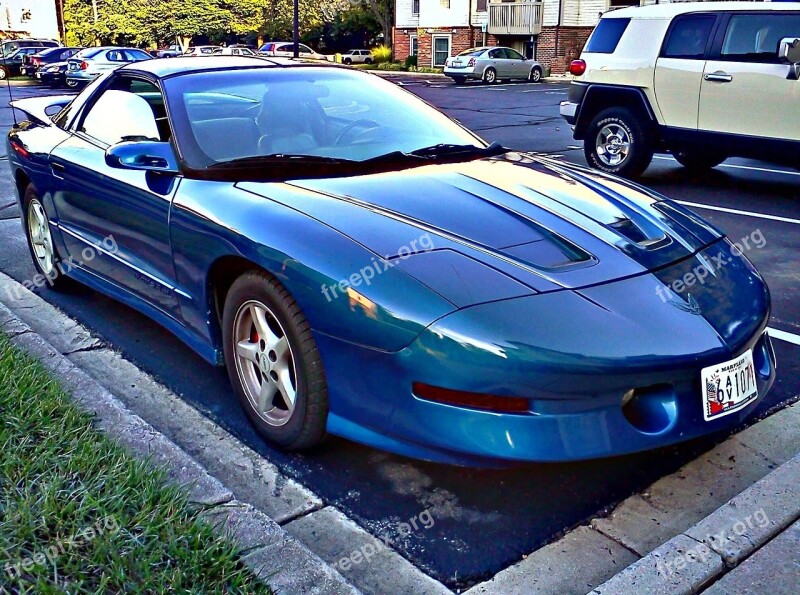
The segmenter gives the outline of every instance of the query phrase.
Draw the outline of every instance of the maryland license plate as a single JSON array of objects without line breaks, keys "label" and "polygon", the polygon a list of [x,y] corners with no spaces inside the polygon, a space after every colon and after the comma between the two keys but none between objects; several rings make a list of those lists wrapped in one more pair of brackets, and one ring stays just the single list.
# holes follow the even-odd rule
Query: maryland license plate
[{"label": "maryland license plate", "polygon": [[738,411],[757,399],[758,393],[752,353],[751,349],[739,357],[717,365],[704,368],[701,372],[701,378],[703,390],[703,411],[705,421],[709,421]]}]

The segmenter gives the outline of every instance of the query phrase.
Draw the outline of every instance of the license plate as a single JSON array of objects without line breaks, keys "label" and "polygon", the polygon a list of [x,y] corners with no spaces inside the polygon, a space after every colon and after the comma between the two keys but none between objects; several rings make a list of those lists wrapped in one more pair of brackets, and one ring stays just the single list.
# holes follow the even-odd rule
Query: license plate
[{"label": "license plate", "polygon": [[737,358],[717,365],[704,368],[701,372],[701,377],[703,393],[704,420],[710,421],[737,411],[757,399],[758,393],[752,354],[752,350],[749,350]]}]

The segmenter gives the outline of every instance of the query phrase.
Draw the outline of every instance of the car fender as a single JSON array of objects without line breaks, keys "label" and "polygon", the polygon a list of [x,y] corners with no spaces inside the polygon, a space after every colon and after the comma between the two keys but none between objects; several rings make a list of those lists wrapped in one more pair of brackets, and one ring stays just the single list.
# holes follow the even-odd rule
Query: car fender
[{"label": "car fender", "polygon": [[656,113],[643,88],[617,85],[599,84],[588,84],[581,101],[576,116],[574,137],[579,140],[584,138],[591,122],[599,111],[612,107],[627,107],[635,109],[644,117],[646,124],[657,125],[659,121]]}]

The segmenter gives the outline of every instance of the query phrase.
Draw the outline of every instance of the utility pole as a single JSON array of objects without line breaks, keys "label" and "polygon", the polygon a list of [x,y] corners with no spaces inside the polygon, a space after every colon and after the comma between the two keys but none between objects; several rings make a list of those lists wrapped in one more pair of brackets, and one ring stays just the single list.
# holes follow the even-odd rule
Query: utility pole
[{"label": "utility pole", "polygon": [[293,54],[294,58],[299,58],[299,0],[294,0],[293,30]]}]

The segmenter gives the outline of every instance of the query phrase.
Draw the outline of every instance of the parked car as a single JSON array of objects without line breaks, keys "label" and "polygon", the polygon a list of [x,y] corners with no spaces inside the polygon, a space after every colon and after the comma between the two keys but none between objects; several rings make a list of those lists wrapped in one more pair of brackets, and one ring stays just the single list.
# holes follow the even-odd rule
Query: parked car
[{"label": "parked car", "polygon": [[142,49],[112,46],[87,48],[81,51],[68,60],[68,68],[64,83],[69,87],[76,87],[87,84],[106,71],[115,69],[127,63],[149,60],[154,58]]},{"label": "parked car", "polygon": [[373,61],[370,50],[358,49],[354,49],[342,54],[342,63],[347,64],[353,64],[364,63],[369,64]]},{"label": "parked car", "polygon": [[38,53],[42,49],[39,47],[22,47],[6,56],[3,56],[0,62],[0,80],[3,80],[11,76],[16,76],[20,74],[23,62],[23,58],[28,55]]},{"label": "parked car", "polygon": [[58,47],[56,48],[49,48],[34,54],[30,54],[23,57],[23,62],[20,70],[21,74],[31,77],[34,77],[37,71],[41,68],[50,64],[64,62],[85,48],[77,47]]},{"label": "parked car", "polygon": [[178,44],[172,44],[166,48],[160,49],[155,51],[155,57],[161,58],[172,57],[176,57],[181,55],[184,53],[184,49]]},{"label": "parked car", "polygon": [[534,60],[528,59],[512,48],[492,46],[473,48],[464,51],[455,56],[447,59],[443,70],[444,74],[452,78],[455,83],[462,84],[468,79],[478,79],[490,85],[500,80],[524,79],[533,82],[540,82],[544,71],[541,64]]},{"label": "parked car", "polygon": [[[453,462],[587,459],[660,447],[737,427],[757,408],[775,379],[775,359],[766,327],[771,303],[765,282],[735,244],[693,212],[654,192],[556,159],[519,153],[484,141],[420,99],[376,75],[343,67],[232,57],[156,60],[122,66],[75,97],[23,98],[12,103],[31,121],[9,131],[7,152],[34,266],[55,290],[68,276],[119,300],[163,324],[213,366],[225,363],[235,394],[252,423],[268,440],[288,450],[316,445],[326,432],[410,456]],[[726,263],[687,290],[682,280],[719,260]],[[72,101],[53,121],[46,115]],[[80,258],[88,246],[96,258]],[[212,373],[195,366],[191,374]]]},{"label": "parked car", "polygon": [[[257,52],[261,55],[272,57],[294,57],[294,46],[293,42],[269,42],[262,45]],[[299,57],[320,60],[331,61],[332,57],[321,54],[315,51],[308,46],[301,43],[299,46]]]},{"label": "parked car", "polygon": [[0,55],[7,56],[23,47],[37,47],[42,48],[53,47],[57,47],[61,46],[60,42],[49,39],[39,39],[25,38],[23,39],[13,39],[4,41],[0,43]]},{"label": "parked car", "polygon": [[204,46],[191,46],[181,55],[184,57],[196,57],[201,56],[212,55],[214,51],[220,46],[206,45]]},{"label": "parked car", "polygon": [[654,153],[670,152],[679,163],[692,170],[708,170],[732,156],[749,157],[800,167],[800,121],[795,117],[800,81],[800,5],[792,3],[735,2],[721,3],[666,4],[618,10],[604,14],[580,56],[569,68],[575,78],[570,86],[568,100],[561,104],[561,114],[574,128],[574,138],[583,141],[586,160],[595,169],[626,176],[638,176],[649,166]]},{"label": "parked car", "polygon": [[68,62],[58,62],[56,63],[44,65],[37,70],[35,74],[35,78],[45,85],[54,88],[65,86],[65,79],[68,66]]},{"label": "parked car", "polygon": [[243,46],[230,46],[226,47],[217,47],[212,53],[212,55],[219,56],[240,56],[259,57],[259,54],[250,48]]}]

